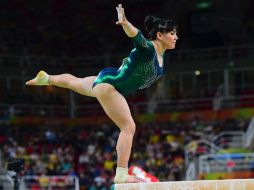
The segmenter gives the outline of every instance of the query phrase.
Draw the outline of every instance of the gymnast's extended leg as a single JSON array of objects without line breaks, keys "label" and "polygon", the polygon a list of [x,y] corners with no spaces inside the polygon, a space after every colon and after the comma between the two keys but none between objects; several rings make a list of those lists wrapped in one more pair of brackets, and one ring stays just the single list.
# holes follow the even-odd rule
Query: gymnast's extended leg
[{"label": "gymnast's extended leg", "polygon": [[66,88],[70,89],[78,93],[86,96],[95,97],[92,92],[92,86],[96,76],[91,76],[83,78],[79,78],[74,76],[70,74],[50,75],[43,71],[40,71],[35,78],[26,82],[26,85],[51,85],[59,87]]}]

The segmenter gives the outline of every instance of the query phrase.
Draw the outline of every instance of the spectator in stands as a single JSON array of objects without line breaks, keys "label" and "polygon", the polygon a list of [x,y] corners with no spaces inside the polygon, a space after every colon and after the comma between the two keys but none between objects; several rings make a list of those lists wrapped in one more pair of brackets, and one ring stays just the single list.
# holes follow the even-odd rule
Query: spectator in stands
[{"label": "spectator in stands", "polygon": [[143,89],[148,87],[162,76],[163,72],[164,54],[165,50],[170,49],[174,49],[178,38],[176,34],[176,24],[171,20],[161,19],[151,16],[147,16],[144,23],[149,36],[149,40],[144,37],[139,30],[130,23],[126,18],[121,4],[116,8],[118,13],[118,21],[115,23],[122,26],[125,32],[134,42],[135,48],[131,53],[129,57],[123,60],[123,64],[119,69],[115,68],[107,68],[101,71],[98,76],[94,76],[83,78],[77,78],[69,74],[55,75],[49,75],[43,71],[39,72],[35,78],[25,83],[28,85],[54,85],[59,87],[68,88],[77,92],[83,95],[96,97],[102,106],[106,113],[116,124],[121,130],[116,148],[118,156],[116,175],[113,182],[117,183],[142,182],[142,180],[136,177],[128,175],[128,163],[131,151],[132,143],[136,127],[130,112],[129,107],[123,95],[128,94],[139,89]]}]

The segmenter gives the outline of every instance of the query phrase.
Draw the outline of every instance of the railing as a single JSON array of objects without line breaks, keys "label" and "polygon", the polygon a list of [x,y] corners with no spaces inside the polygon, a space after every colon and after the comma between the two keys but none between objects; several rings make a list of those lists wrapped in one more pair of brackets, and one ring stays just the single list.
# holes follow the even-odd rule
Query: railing
[{"label": "railing", "polygon": [[207,154],[211,154],[213,152],[220,152],[226,154],[224,155],[229,155],[227,152],[222,149],[223,148],[218,147],[211,142],[207,140],[203,139],[199,140],[190,142],[187,146],[186,145],[184,149],[185,155],[185,165],[188,166],[190,162],[192,162],[201,155]]},{"label": "railing", "polygon": [[245,141],[246,139],[244,147],[249,147],[254,145],[252,144],[251,144],[254,140],[254,116],[251,120],[251,121],[245,135]]},{"label": "railing", "polygon": [[[211,110],[213,109],[213,98],[205,98],[201,99],[192,99],[170,100],[156,100],[156,104],[157,104],[156,108],[155,113],[163,113],[171,111],[185,111],[202,110],[206,109]],[[247,96],[231,96],[223,99],[222,109],[225,108],[248,107],[249,107],[254,104],[254,95],[249,95]],[[143,102],[129,102],[130,107],[133,112],[136,113],[146,113],[150,110],[148,110],[148,105],[147,101]],[[92,109],[92,113],[93,111],[94,113],[97,108],[101,109],[99,105],[93,106],[95,105],[88,105],[84,106],[80,105],[81,106],[76,106],[77,110],[77,114],[80,116],[85,115],[89,112],[90,114],[89,109]]]},{"label": "railing", "polygon": [[[80,68],[83,67],[87,69],[92,69],[95,70],[99,68],[102,68],[106,66],[116,66],[116,65],[120,66],[122,59],[126,57],[128,55],[101,55],[95,56],[77,57],[73,58],[63,57],[38,56],[34,55],[27,55],[23,56],[17,55],[0,55],[0,64],[7,67],[16,66],[18,65],[19,68],[24,68],[28,69],[28,67],[37,68],[41,68],[41,67],[49,69],[54,68],[63,69],[67,69],[72,66]],[[90,66],[90,68],[87,68],[87,66]]]},{"label": "railing", "polygon": [[[115,64],[119,66],[122,59],[129,55],[125,54],[125,55],[121,54],[115,55],[108,54],[104,54],[106,55],[91,56],[70,58],[66,57],[53,57],[47,56],[25,55],[0,55],[0,63],[5,65],[10,66],[19,64],[20,67],[25,67],[29,66],[40,67],[43,65],[44,68],[65,68],[69,66],[79,66],[79,68],[83,66],[91,65],[95,68],[101,68],[109,65],[114,66]],[[243,46],[221,47],[213,48],[197,49],[193,50],[189,49],[185,50],[178,50],[174,51],[167,55],[171,62],[189,62],[207,60],[215,60],[222,59],[231,60],[235,58],[239,58],[254,57],[254,45],[249,45],[247,46]]]},{"label": "railing", "polygon": [[27,190],[36,188],[37,189],[43,189],[52,190],[56,189],[67,190],[79,190],[79,180],[77,177],[69,176],[24,176],[22,179],[22,186]]},{"label": "railing", "polygon": [[[35,116],[39,116],[54,117],[58,116],[67,117],[71,116],[71,110],[73,110],[70,106],[56,105],[52,105],[46,104],[40,105],[32,104],[34,105],[26,104],[0,104],[0,121],[4,117],[9,114],[11,108],[12,110],[13,114],[17,116],[28,116],[26,115]],[[193,99],[171,100],[157,100],[156,102],[157,104],[155,112],[158,113],[163,113],[173,111],[185,111],[202,110],[206,109],[211,110],[213,109],[212,101],[214,100],[211,98],[203,99]],[[254,102],[254,94],[249,96],[232,96],[225,98],[223,104],[221,108],[251,107]],[[92,104],[80,105],[74,105],[74,117],[79,117],[83,116],[92,115],[104,114],[104,113],[101,107],[97,102],[97,104],[91,103]],[[148,104],[146,100],[142,102],[129,102],[130,109],[137,114],[147,113],[149,111],[147,110]]]},{"label": "railing", "polygon": [[2,150],[0,148],[0,171],[3,166],[3,159]]},{"label": "railing", "polygon": [[193,162],[189,164],[187,168],[185,176],[185,180],[189,180],[188,181],[192,180],[196,180],[197,178],[197,174],[195,162]]},{"label": "railing", "polygon": [[254,154],[252,153],[238,153],[236,154],[226,154],[228,155],[222,154],[217,154],[201,155],[199,158],[199,174],[210,173],[228,172],[243,171],[249,171],[254,169]]},{"label": "railing", "polygon": [[171,54],[170,59],[171,61],[176,62],[189,62],[203,60],[216,60],[220,59],[227,60],[231,60],[234,58],[248,57],[254,56],[253,51],[254,53],[254,45],[249,45],[251,46],[239,46],[210,48],[201,49],[189,50],[179,50],[174,53]]},{"label": "railing", "polygon": [[0,104],[0,120],[7,118],[11,115],[20,116],[33,116],[52,117],[60,116],[65,117],[69,117],[70,115],[70,111],[68,106],[54,105],[39,105],[19,104],[12,105],[8,104]]},{"label": "railing", "polygon": [[223,149],[230,148],[240,148],[244,147],[245,137],[245,133],[242,131],[226,131],[219,134],[212,139],[213,144]]},{"label": "railing", "polygon": [[1,173],[1,167],[0,170],[0,189],[3,190],[14,190],[14,183],[10,176],[5,173]]}]

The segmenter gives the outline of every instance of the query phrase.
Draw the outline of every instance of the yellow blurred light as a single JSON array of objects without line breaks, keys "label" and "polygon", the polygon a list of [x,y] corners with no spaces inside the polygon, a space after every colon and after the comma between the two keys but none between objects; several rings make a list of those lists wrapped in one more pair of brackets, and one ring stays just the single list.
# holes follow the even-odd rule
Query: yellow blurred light
[{"label": "yellow blurred light", "polygon": [[195,73],[196,76],[198,76],[202,73],[198,70],[196,70]]}]

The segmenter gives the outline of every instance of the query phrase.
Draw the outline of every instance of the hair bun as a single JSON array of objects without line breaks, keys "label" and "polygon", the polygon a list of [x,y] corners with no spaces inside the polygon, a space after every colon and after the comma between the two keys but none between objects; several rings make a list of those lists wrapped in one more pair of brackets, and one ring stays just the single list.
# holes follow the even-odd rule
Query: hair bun
[{"label": "hair bun", "polygon": [[146,30],[148,33],[153,29],[155,22],[159,20],[159,19],[153,16],[149,15],[148,17],[147,15],[144,21],[144,26]]}]

